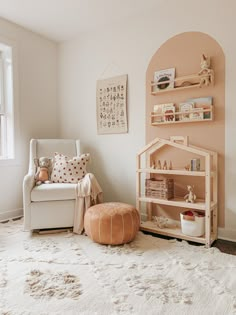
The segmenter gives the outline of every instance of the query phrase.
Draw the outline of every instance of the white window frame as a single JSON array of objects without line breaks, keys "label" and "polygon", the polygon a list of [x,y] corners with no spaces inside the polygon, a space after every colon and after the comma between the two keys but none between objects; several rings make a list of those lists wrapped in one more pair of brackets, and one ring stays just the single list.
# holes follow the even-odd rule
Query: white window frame
[{"label": "white window frame", "polygon": [[17,135],[19,131],[17,127],[16,114],[17,105],[18,93],[17,85],[18,79],[16,56],[16,43],[0,38],[0,82],[1,86],[0,101],[0,116],[1,122],[0,126],[1,130],[0,137],[1,137],[0,142],[1,147],[0,156],[0,166],[11,165],[19,164],[16,158],[17,149],[16,146],[17,141],[16,134],[19,141],[19,135]]}]

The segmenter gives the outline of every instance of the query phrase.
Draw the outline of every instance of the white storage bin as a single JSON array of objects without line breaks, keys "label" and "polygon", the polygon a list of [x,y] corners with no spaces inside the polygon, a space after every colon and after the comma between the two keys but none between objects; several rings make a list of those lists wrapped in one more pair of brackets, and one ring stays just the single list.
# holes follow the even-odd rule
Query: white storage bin
[{"label": "white storage bin", "polygon": [[204,235],[205,233],[205,214],[199,211],[193,211],[193,213],[198,213],[202,215],[204,214],[204,216],[199,216],[195,215],[191,216],[186,214],[187,211],[180,213],[181,221],[181,229],[183,234],[190,236],[194,236],[198,237]]}]

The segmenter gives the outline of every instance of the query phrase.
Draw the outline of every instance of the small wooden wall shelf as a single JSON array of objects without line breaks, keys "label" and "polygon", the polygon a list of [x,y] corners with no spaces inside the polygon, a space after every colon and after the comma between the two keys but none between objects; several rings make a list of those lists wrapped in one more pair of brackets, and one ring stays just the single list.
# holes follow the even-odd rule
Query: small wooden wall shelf
[{"label": "small wooden wall shelf", "polygon": [[[199,109],[201,108],[195,108],[191,110],[182,112],[183,111],[180,111],[174,112],[170,114],[166,113],[159,113],[159,114],[152,112],[151,115],[151,125],[154,126],[168,124],[184,123],[197,122],[203,122],[212,121],[213,119],[213,106],[209,104],[207,108]],[[193,114],[196,113],[203,113],[203,118],[193,118],[195,119],[190,118],[186,119],[181,119],[182,114],[183,115],[189,115]],[[169,116],[169,115],[174,116],[173,120],[169,120],[165,118]],[[157,121],[158,117],[162,121]],[[204,117],[207,112],[207,118]]]},{"label": "small wooden wall shelf", "polygon": [[[175,78],[174,80],[170,80],[159,82],[151,81],[151,94],[154,95],[170,92],[182,90],[192,88],[199,88],[201,87],[200,82],[203,78],[207,78],[209,80],[210,84],[214,84],[214,74],[213,70],[211,70],[211,74],[204,74],[200,75],[196,74],[189,75]],[[162,85],[166,83],[172,83],[170,82],[174,82],[175,87],[173,88],[167,88],[160,90],[155,90],[155,89],[158,85]]]}]

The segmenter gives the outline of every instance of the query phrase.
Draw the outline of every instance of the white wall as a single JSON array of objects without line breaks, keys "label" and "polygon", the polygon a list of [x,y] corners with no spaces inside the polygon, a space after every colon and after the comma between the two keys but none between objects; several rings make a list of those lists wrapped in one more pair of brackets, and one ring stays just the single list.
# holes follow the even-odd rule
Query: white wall
[{"label": "white wall", "polygon": [[16,153],[17,162],[13,165],[3,165],[0,160],[0,220],[12,214],[17,214],[22,208],[22,182],[24,174],[26,174],[28,166],[29,144],[30,138],[50,138],[58,137],[58,119],[57,96],[57,56],[58,48],[55,43],[3,19],[0,19],[0,40],[6,39],[14,44],[17,49],[16,53],[18,70],[18,77],[16,81],[18,89],[16,114],[17,132],[17,146],[19,149]]},{"label": "white wall", "polygon": [[[236,44],[232,30],[236,28],[235,14],[236,4],[235,0],[201,0],[197,1],[181,0],[168,0],[162,3],[158,1],[156,10],[144,15],[108,28],[84,34],[73,40],[61,44],[59,48],[59,84],[60,116],[61,137],[80,138],[84,147],[84,151],[90,152],[93,159],[91,167],[98,178],[103,188],[106,200],[121,201],[135,204],[135,160],[137,151],[145,145],[145,72],[151,57],[161,45],[165,41],[176,34],[188,31],[200,31],[208,34],[217,40],[224,50],[226,59],[226,203],[225,207],[226,215],[226,229],[220,229],[221,235],[226,238],[236,239],[236,196],[235,192],[236,180],[236,149],[231,136],[236,134],[236,106],[235,81],[236,65],[235,54]],[[101,78],[128,73],[128,109],[129,133],[121,135],[97,135],[96,128],[96,80]],[[188,42],[185,47],[188,49]]]}]

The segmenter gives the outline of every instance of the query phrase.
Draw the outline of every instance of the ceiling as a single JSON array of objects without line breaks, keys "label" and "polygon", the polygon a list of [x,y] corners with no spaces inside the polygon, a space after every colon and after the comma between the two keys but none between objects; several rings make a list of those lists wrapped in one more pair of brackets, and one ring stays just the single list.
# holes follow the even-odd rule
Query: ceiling
[{"label": "ceiling", "polygon": [[78,34],[96,29],[114,23],[118,23],[135,16],[139,16],[155,8],[158,9],[158,6],[166,0],[0,0],[0,17],[4,18],[51,39],[57,41],[63,41],[75,38]]}]

